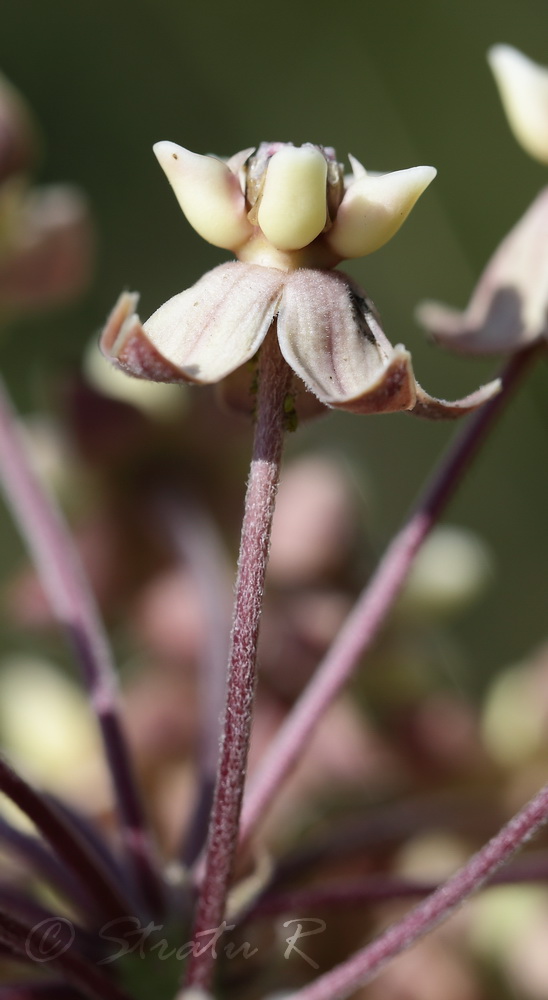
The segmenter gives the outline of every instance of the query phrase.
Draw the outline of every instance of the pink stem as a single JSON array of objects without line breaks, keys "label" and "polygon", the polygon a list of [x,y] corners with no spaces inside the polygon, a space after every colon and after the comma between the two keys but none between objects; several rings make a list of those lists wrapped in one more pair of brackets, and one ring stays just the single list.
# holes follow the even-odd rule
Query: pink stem
[{"label": "pink stem", "polygon": [[454,910],[480,888],[548,820],[548,786],[546,784],[530,802],[454,875],[425,900],[412,909],[403,919],[391,927],[371,944],[305,988],[290,996],[290,1000],[342,1000],[373,979],[389,961],[409,948],[452,914]]},{"label": "pink stem", "polygon": [[[219,927],[223,918],[238,840],[238,831],[250,736],[258,635],[273,513],[279,476],[285,424],[284,405],[292,374],[281,355],[273,328],[262,346],[259,358],[259,379],[255,435],[242,530],[227,684],[227,698],[216,786],[202,881],[192,940],[199,942],[206,931]],[[211,980],[213,957],[212,948],[196,948],[189,963],[187,984],[207,989]]]},{"label": "pink stem", "polygon": [[116,795],[124,842],[139,889],[148,908],[155,913],[161,911],[163,893],[130,760],[119,713],[116,674],[107,638],[99,618],[93,597],[62,516],[51,497],[46,495],[36,477],[26,455],[25,448],[6,390],[0,381],[0,482],[27,547],[33,559],[55,616],[64,629],[78,658],[91,703],[97,717]]},{"label": "pink stem", "polygon": [[502,387],[499,394],[477,411],[457,437],[448,455],[442,462],[410,516],[393,540],[371,580],[365,588],[333,644],[308,685],[277,733],[255,775],[244,803],[241,826],[241,843],[247,842],[275,797],[281,785],[298,760],[313,730],[348,680],[365,652],[369,649],[392,607],[406,579],[418,551],[456,490],[468,466],[532,359],[538,352],[537,346],[514,356],[501,374]]}]

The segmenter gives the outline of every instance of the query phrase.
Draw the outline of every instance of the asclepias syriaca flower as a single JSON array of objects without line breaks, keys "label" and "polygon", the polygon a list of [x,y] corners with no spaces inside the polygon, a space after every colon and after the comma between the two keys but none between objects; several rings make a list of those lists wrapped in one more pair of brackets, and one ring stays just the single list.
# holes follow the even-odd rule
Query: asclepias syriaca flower
[{"label": "asclepias syriaca flower", "polygon": [[346,178],[333,149],[307,144],[262,143],[257,149],[246,149],[225,162],[217,157],[197,155],[171,142],[160,142],[153,147],[188,221],[206,241],[233,252],[238,260],[217,266],[192,287],[172,297],[142,325],[136,312],[137,295],[123,293],[107,322],[101,342],[103,352],[128,374],[157,381],[207,383],[226,381],[227,396],[245,409],[250,400],[252,362],[266,337],[277,335],[282,356],[296,375],[292,387],[298,411],[303,413],[328,406],[360,413],[407,411],[433,418],[458,416],[474,408],[498,390],[496,382],[453,404],[429,396],[415,381],[409,353],[402,345],[391,347],[372,303],[351,278],[333,268],[343,259],[363,256],[379,248],[394,235],[436,173],[433,167],[422,166],[385,174],[372,174],[351,157],[352,175]]},{"label": "asclepias syriaca flower", "polygon": [[[499,246],[486,266],[464,312],[433,302],[425,302],[419,307],[418,318],[438,342],[460,353],[482,355],[519,351],[548,338],[548,188],[545,187]],[[529,154],[548,164],[548,68],[540,66],[509,45],[496,45],[489,50],[488,58],[512,132],[518,141]]]}]

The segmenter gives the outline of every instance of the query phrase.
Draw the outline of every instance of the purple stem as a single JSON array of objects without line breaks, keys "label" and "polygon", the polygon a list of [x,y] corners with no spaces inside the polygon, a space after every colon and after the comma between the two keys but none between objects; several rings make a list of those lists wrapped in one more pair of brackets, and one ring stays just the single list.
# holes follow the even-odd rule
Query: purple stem
[{"label": "purple stem", "polygon": [[192,577],[199,596],[204,622],[204,640],[198,666],[199,716],[201,729],[197,749],[197,794],[190,827],[186,834],[181,858],[188,867],[196,860],[206,842],[218,764],[222,717],[226,698],[226,673],[231,621],[231,587],[228,558],[216,527],[204,511],[188,498],[166,497],[162,504],[163,520],[167,525],[173,548]]},{"label": "purple stem", "polygon": [[21,777],[0,756],[0,791],[8,797],[34,824],[62,861],[66,868],[70,870],[96,907],[99,915],[106,917],[126,916],[133,911],[113,883],[109,874],[98,857],[93,855],[77,833],[52,806]]},{"label": "purple stem", "polygon": [[[245,923],[257,917],[287,913],[301,913],[320,907],[347,907],[405,898],[426,896],[435,892],[439,887],[439,883],[415,880],[391,875],[372,875],[356,881],[344,881],[318,886],[312,886],[271,893],[267,891],[243,914],[234,919],[239,923]],[[548,882],[548,853],[537,852],[531,856],[526,856],[489,878],[489,885],[503,885]]]},{"label": "purple stem", "polygon": [[17,982],[0,986],[0,1000],[81,1000],[81,993],[62,981],[54,980],[47,981]]},{"label": "purple stem", "polygon": [[23,960],[26,965],[33,965],[44,961],[43,954],[47,956],[47,965],[62,974],[65,981],[79,990],[82,995],[92,1000],[131,1000],[128,995],[97,969],[96,965],[79,955],[71,946],[71,923],[65,918],[58,918],[55,925],[50,923],[46,926],[27,924],[0,910],[0,942],[8,947],[17,959]]},{"label": "purple stem", "polygon": [[[100,859],[105,868],[109,873],[112,879],[119,887],[121,892],[131,897],[134,887],[128,879],[127,873],[121,865],[103,837],[99,828],[94,824],[92,820],[84,816],[74,808],[52,793],[42,793],[43,798],[53,806],[57,813],[61,814],[78,835]],[[134,905],[139,905],[137,900]]]},{"label": "purple stem", "polygon": [[290,996],[290,1000],[342,1000],[373,979],[389,961],[409,948],[452,914],[456,908],[481,888],[484,884],[548,819],[548,786],[546,784],[532,800],[453,876],[371,944],[305,988]]},{"label": "purple stem", "polygon": [[89,895],[82,888],[80,881],[76,879],[63,863],[54,856],[36,836],[28,834],[9,825],[6,820],[0,817],[0,841],[7,845],[8,849],[24,862],[28,869],[28,874],[34,874],[54,887],[57,892],[85,914],[90,907]]},{"label": "purple stem", "polygon": [[365,652],[369,649],[388,615],[406,579],[418,551],[456,490],[469,464],[504,407],[539,348],[535,346],[511,358],[501,374],[502,390],[473,415],[457,437],[447,456],[441,463],[409,517],[391,543],[375,573],[364,590],[320,666],[274,738],[254,777],[244,803],[241,826],[241,843],[247,842],[277,793],[283,781],[296,764],[314,729],[351,675]]},{"label": "purple stem", "polygon": [[119,713],[116,674],[108,642],[94,600],[63,518],[52,498],[46,495],[32,470],[6,390],[0,380],[0,475],[5,495],[37,570],[53,611],[66,633],[80,664],[92,707],[97,716],[116,797],[122,828],[122,838],[146,906],[155,913],[161,911],[163,894],[151,844],[127,749]]},{"label": "purple stem", "polygon": [[414,797],[408,800],[393,802],[367,809],[363,816],[340,823],[320,835],[292,849],[276,862],[270,883],[270,889],[309,874],[311,869],[317,868],[327,862],[357,855],[372,858],[379,850],[383,854],[421,831],[433,828],[462,834],[465,838],[482,839],[504,821],[499,808],[492,800],[492,796],[483,789],[479,792],[438,794]]},{"label": "purple stem", "polygon": [[[285,419],[284,404],[293,374],[281,356],[274,327],[264,342],[259,355],[258,392],[255,434],[242,529],[227,684],[227,697],[217,779],[202,880],[192,940],[199,940],[204,932],[222,923],[238,840],[238,831],[250,736],[258,635],[271,530],[283,445]],[[188,985],[208,989],[214,960],[211,948],[194,949],[188,968]]]}]

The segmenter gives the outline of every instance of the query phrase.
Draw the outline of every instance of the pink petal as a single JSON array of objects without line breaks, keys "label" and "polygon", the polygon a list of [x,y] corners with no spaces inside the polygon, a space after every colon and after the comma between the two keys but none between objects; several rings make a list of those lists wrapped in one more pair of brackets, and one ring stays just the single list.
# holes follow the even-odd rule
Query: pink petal
[{"label": "pink petal", "polygon": [[450,402],[433,397],[426,393],[416,382],[417,398],[416,405],[409,411],[414,415],[434,420],[456,419],[476,409],[493,397],[502,389],[500,380],[496,379],[460,400]]},{"label": "pink petal", "polygon": [[415,402],[414,380],[408,353],[401,347],[394,350],[383,333],[373,307],[357,286],[346,276],[338,272],[308,269],[295,271],[288,277],[278,316],[278,333],[281,351],[286,360],[314,394],[325,404],[359,413],[388,412],[411,408]]},{"label": "pink petal", "polygon": [[462,312],[431,302],[422,303],[417,314],[420,322],[445,346],[462,353],[488,354],[519,350],[543,336],[548,336],[548,187],[539,195],[522,218],[502,242],[482,274],[466,310]]},{"label": "pink petal", "polygon": [[266,335],[276,313],[286,275],[279,270],[236,262],[221,265],[207,274],[191,288],[175,296],[158,309],[142,327],[150,343],[165,360],[176,369],[185,380],[200,383],[216,383],[253,357]]}]

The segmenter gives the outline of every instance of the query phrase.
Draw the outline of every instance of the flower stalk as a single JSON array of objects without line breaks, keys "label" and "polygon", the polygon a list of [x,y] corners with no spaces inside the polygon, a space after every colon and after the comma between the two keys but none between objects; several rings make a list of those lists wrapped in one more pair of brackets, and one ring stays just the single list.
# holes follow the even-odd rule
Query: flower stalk
[{"label": "flower stalk", "polygon": [[[257,408],[253,450],[245,503],[237,577],[227,688],[227,697],[215,794],[193,935],[194,940],[210,928],[219,926],[222,920],[237,847],[240,814],[250,738],[251,716],[254,694],[258,634],[276,493],[278,484],[286,419],[286,402],[292,375],[280,352],[273,328],[259,353]],[[202,949],[200,954],[193,955],[189,965],[187,985],[207,989],[211,978],[213,958],[210,949]]]},{"label": "flower stalk", "polygon": [[310,985],[292,995],[290,1000],[342,1000],[373,979],[391,959],[405,951],[450,916],[464,902],[487,882],[502,865],[548,821],[548,784],[539,791],[535,797],[500,830],[495,836],[446,882],[372,943]]},{"label": "flower stalk", "polygon": [[416,555],[458,487],[467,468],[539,349],[536,345],[510,358],[501,375],[502,391],[477,411],[457,437],[449,452],[433,475],[423,494],[389,547],[371,580],[366,586],[340,632],[311,681],[280,728],[257,772],[244,805],[241,828],[241,843],[247,842],[272,802],[285,778],[292,770],[315,727],[349,678],[364,654],[371,646],[401,591]]}]

